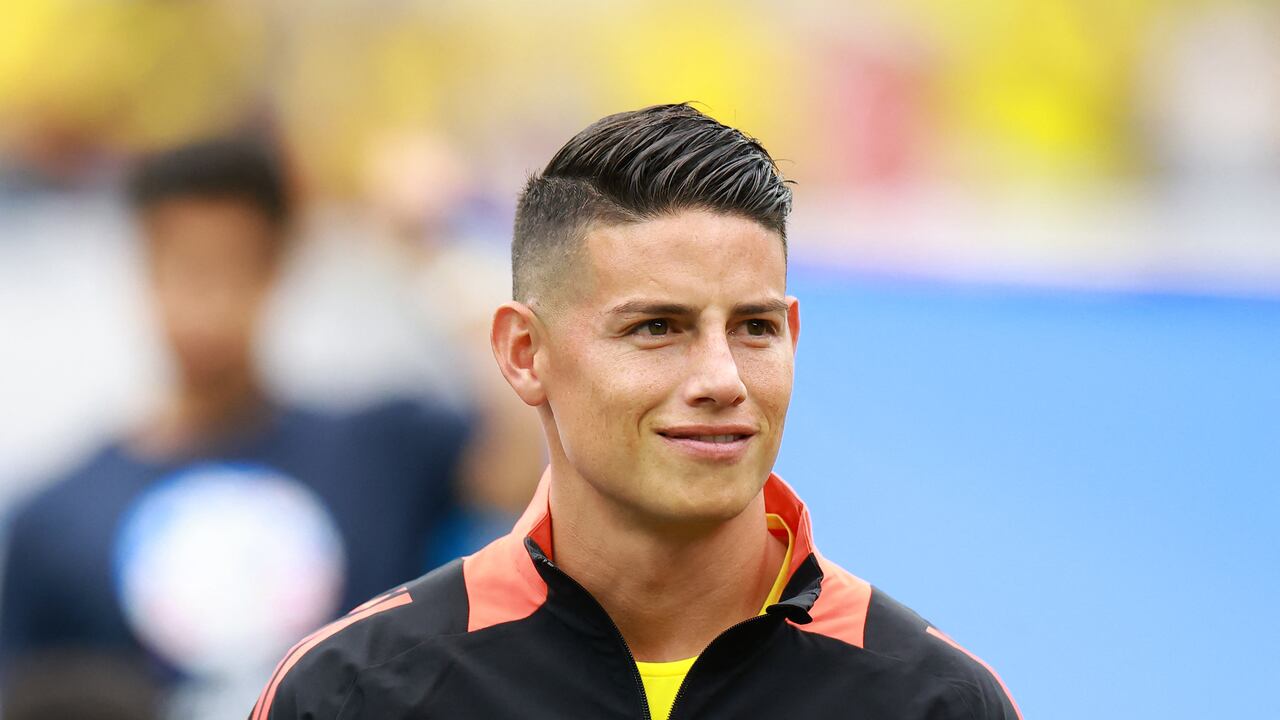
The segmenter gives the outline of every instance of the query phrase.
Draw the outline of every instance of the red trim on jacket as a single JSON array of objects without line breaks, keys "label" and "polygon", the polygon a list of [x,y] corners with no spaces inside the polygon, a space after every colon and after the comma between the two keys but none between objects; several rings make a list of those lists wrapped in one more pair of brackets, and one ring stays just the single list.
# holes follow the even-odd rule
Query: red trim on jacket
[{"label": "red trim on jacket", "polygon": [[367,603],[340,619],[323,627],[294,645],[277,666],[270,681],[264,689],[251,716],[251,720],[264,720],[269,717],[271,707],[278,689],[284,678],[299,660],[311,650],[325,640],[353,624],[372,616],[411,603],[413,599],[408,592],[398,591],[380,599],[372,604]]},{"label": "red trim on jacket", "polygon": [[983,667],[992,675],[1011,704],[1018,719],[1023,720],[1023,715],[1012,694],[998,673],[986,662],[956,642],[946,634],[934,627],[930,626],[925,630],[928,634],[941,640],[957,650],[963,653]]},{"label": "red trim on jacket", "polygon": [[510,533],[463,560],[463,572],[469,604],[468,632],[528,617],[546,601],[547,587],[535,568],[524,544],[525,537],[532,537],[547,553],[551,552],[551,526],[549,508],[550,468],[544,473],[532,500]]},{"label": "red trim on jacket", "polygon": [[[468,631],[473,631],[528,617],[546,602],[547,586],[534,566],[523,540],[531,538],[550,556],[552,552],[552,523],[549,506],[550,472],[548,467],[531,502],[510,533],[464,560],[463,569],[469,603]],[[824,575],[821,594],[810,612],[813,622],[795,627],[829,636],[859,647],[863,646],[864,628],[871,595],[871,585],[818,556]],[[795,539],[788,579],[815,549],[809,512],[794,490],[776,474],[771,474],[764,485],[765,512],[779,515],[793,531]]]}]

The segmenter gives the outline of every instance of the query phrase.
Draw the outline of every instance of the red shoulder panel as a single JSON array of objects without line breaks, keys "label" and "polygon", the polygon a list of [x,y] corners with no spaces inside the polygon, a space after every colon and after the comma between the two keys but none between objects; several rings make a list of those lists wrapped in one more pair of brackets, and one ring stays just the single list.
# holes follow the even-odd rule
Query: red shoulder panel
[{"label": "red shoulder panel", "polygon": [[550,482],[548,470],[544,475],[530,504],[511,532],[463,560],[463,572],[469,606],[468,632],[527,617],[544,604],[547,597],[547,587],[535,568],[524,543],[526,537],[532,538],[546,553],[551,554],[551,522],[548,503]]},{"label": "red shoulder panel", "polygon": [[817,556],[823,575],[821,594],[809,612],[813,622],[794,626],[798,629],[831,637],[860,648],[864,647],[865,627],[872,590],[871,585],[818,554]]}]

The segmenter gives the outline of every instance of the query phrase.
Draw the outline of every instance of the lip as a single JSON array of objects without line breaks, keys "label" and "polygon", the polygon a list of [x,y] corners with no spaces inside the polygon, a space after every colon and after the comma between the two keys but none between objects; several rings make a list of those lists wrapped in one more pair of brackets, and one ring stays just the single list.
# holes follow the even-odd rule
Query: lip
[{"label": "lip", "polygon": [[[682,453],[698,459],[722,462],[735,462],[745,456],[747,449],[757,433],[757,429],[751,426],[738,424],[699,425],[672,426],[659,429],[655,432],[665,444]],[[737,435],[741,437],[729,442],[718,443],[699,440],[695,437],[708,435]]]}]

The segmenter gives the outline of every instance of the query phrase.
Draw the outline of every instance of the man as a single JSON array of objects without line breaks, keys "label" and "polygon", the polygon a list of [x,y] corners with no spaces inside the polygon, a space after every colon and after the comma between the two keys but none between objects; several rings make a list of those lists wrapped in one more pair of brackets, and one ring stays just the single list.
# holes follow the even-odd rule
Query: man
[{"label": "man", "polygon": [[3,585],[0,650],[7,685],[18,684],[29,666],[52,667],[41,658],[88,655],[144,665],[158,684],[175,689],[174,715],[226,717],[225,702],[239,709],[257,693],[261,677],[296,637],[393,583],[423,572],[442,517],[455,507],[470,430],[458,412],[424,400],[386,402],[349,415],[321,413],[275,403],[258,380],[254,338],[290,244],[292,211],[284,173],[272,152],[254,141],[221,138],[163,152],[141,161],[128,187],[145,244],[150,286],[165,343],[173,359],[174,381],[153,416],[28,503],[13,522]]},{"label": "man", "polygon": [[759,143],[683,104],[607,116],[575,136],[526,187],[518,206],[513,245],[514,300],[497,309],[490,340],[501,371],[522,400],[540,410],[551,461],[536,497],[511,533],[477,553],[377,598],[299,643],[281,662],[252,712],[251,720],[381,718],[750,718],[1013,719],[1019,712],[992,671],[914,613],[816,553],[805,506],[772,471],[790,397],[799,321],[798,302],[785,294],[785,224],[791,192]]}]

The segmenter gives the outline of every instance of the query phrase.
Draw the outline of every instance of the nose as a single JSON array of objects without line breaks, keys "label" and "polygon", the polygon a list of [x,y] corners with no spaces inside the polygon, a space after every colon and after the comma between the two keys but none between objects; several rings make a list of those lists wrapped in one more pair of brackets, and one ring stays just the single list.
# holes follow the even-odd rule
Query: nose
[{"label": "nose", "polygon": [[694,406],[715,406],[734,407],[743,403],[747,396],[747,389],[743,382],[734,356],[725,336],[719,333],[705,335],[700,341],[691,347],[691,372],[686,387],[686,402]]}]

